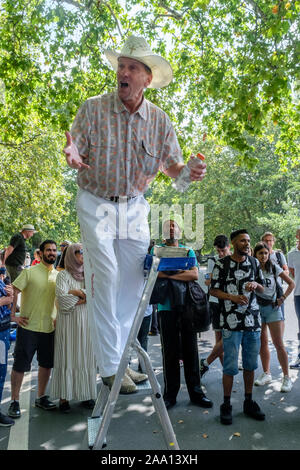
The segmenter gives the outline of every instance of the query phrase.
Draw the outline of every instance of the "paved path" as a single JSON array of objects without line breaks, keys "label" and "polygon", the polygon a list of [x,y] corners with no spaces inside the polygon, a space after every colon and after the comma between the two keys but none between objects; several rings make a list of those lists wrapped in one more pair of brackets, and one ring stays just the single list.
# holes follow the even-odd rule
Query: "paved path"
[{"label": "paved path", "polygon": [[[190,403],[183,377],[181,390],[178,396],[178,403],[169,413],[181,450],[296,450],[300,449],[299,434],[300,412],[299,406],[300,398],[300,382],[298,378],[298,371],[290,371],[294,387],[289,394],[280,393],[281,373],[273,346],[271,346],[272,371],[273,381],[269,386],[254,388],[254,396],[266,414],[266,421],[256,422],[242,414],[243,397],[243,380],[241,371],[235,379],[232,397],[233,413],[233,425],[224,427],[219,421],[219,407],[222,401],[222,371],[218,360],[213,364],[203,380],[203,384],[208,397],[214,401],[213,409],[205,410]],[[37,388],[37,368],[35,362],[32,371],[26,374],[22,389],[21,400],[22,416],[12,428],[0,428],[0,450],[88,450],[86,431],[87,427],[87,418],[91,414],[77,403],[72,403],[72,412],[65,416],[57,410],[47,412],[33,406]],[[149,395],[133,395],[128,397],[120,396],[116,405],[112,421],[108,431],[108,450],[165,450],[163,435]],[[286,322],[285,341],[290,361],[295,359],[297,351],[297,323],[291,296],[286,303]],[[162,372],[160,342],[160,336],[149,337],[149,352],[159,381],[162,386]],[[205,357],[211,349],[214,342],[214,333],[210,330],[199,339],[199,350],[201,357]],[[5,387],[2,406],[3,412],[7,410],[10,400],[10,373],[12,362],[13,345],[10,352],[9,370]],[[262,371],[260,366],[257,375]]]}]

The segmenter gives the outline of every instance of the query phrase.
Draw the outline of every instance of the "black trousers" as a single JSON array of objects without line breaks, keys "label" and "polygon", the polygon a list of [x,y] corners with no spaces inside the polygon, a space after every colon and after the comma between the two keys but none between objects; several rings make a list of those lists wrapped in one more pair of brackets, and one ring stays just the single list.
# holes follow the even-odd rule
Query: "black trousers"
[{"label": "black trousers", "polygon": [[159,318],[162,352],[164,380],[164,398],[168,400],[175,400],[180,388],[180,367],[179,360],[182,359],[183,363],[185,380],[190,398],[193,399],[194,394],[199,395],[201,383],[199,365],[199,361],[197,339],[197,333],[193,330],[191,322],[186,316],[184,310],[176,311],[159,311]]}]

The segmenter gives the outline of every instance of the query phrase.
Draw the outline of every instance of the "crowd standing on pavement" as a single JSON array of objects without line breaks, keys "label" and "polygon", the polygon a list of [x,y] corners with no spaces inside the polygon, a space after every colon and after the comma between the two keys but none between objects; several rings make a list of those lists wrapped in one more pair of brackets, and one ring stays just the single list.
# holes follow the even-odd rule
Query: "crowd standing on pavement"
[{"label": "crowd standing on pavement", "polygon": [[[297,245],[288,255],[287,263],[283,254],[271,257],[273,244],[261,241],[254,246],[253,257],[249,255],[250,238],[246,230],[233,231],[230,236],[232,251],[228,237],[223,234],[216,236],[214,243],[217,255],[208,260],[206,283],[209,287],[209,298],[212,326],[215,331],[216,342],[210,354],[199,362],[196,335],[183,309],[172,310],[169,299],[157,305],[163,362],[164,386],[164,399],[167,410],[175,406],[180,386],[180,365],[182,361],[187,386],[191,401],[206,408],[214,405],[204,394],[201,385],[201,377],[209,371],[209,365],[218,357],[223,367],[223,403],[220,407],[220,419],[223,424],[232,424],[232,408],[230,400],[234,376],[238,371],[238,361],[240,346],[242,350],[243,372],[245,390],[244,413],[260,421],[266,417],[252,397],[253,384],[260,386],[268,384],[272,379],[270,371],[270,355],[266,346],[269,330],[283,374],[281,392],[289,392],[292,387],[288,368],[300,368],[300,352],[295,363],[288,365],[288,358],[283,339],[284,312],[282,306],[286,298],[294,291],[295,310],[299,322],[300,269],[300,228],[296,234]],[[18,325],[11,379],[11,403],[8,410],[8,416],[0,412],[0,426],[10,426],[21,416],[19,396],[25,370],[29,372],[33,356],[37,352],[38,368],[38,392],[35,405],[45,410],[56,409],[55,399],[59,399],[59,410],[65,414],[71,411],[70,400],[80,401],[86,408],[93,409],[97,393],[97,365],[92,343],[86,296],[82,245],[69,243],[64,252],[63,265],[59,272],[54,267],[58,258],[55,240],[44,240],[39,249],[39,262],[26,269],[22,269],[11,284],[4,265],[0,269],[0,344],[4,345],[0,352],[0,400],[5,380],[9,345],[10,322],[14,321]],[[164,237],[162,246],[179,246],[180,228],[175,221],[169,220],[169,237]],[[147,325],[139,331],[146,351],[145,335],[151,334],[151,322],[148,318]],[[181,273],[181,281],[188,282],[195,269],[195,280],[199,272],[197,267]],[[263,373],[254,381],[254,372],[258,366],[259,353],[261,358]],[[132,393],[131,383],[124,378],[122,393]],[[18,298],[21,293],[20,313],[16,314]],[[162,273],[160,275],[178,280],[174,274]],[[45,394],[51,375],[50,392]],[[151,319],[152,304],[148,312]],[[189,255],[195,255],[191,249]],[[148,376],[141,374],[144,380]]]},{"label": "crowd standing on pavement", "polygon": [[[17,335],[11,379],[11,402],[8,412],[5,425],[12,425],[10,418],[20,418],[19,396],[25,370],[29,372],[35,352],[38,360],[38,394],[34,405],[52,411],[57,405],[45,394],[54,364],[52,391],[60,400],[60,411],[70,412],[69,401],[75,398],[91,405],[95,397],[95,362],[104,383],[111,389],[143,289],[143,261],[149,245],[148,204],[143,195],[159,170],[174,179],[178,190],[193,181],[200,181],[205,177],[206,163],[192,156],[186,166],[172,123],[167,114],[144,97],[145,88],[161,88],[171,83],[173,72],[171,66],[164,58],[154,54],[143,37],[130,36],[120,52],[106,50],[106,56],[116,73],[117,87],[115,92],[90,98],[81,106],[74,120],[64,151],[68,166],[78,170],[77,214],[80,223],[82,248],[66,241],[61,244],[61,255],[58,261],[56,241],[47,239],[39,246],[40,262],[23,270],[26,259],[26,240],[33,236],[36,228],[28,223],[12,237],[4,255],[3,263],[8,271],[13,287],[3,287],[0,303],[5,333],[8,307],[13,292],[11,319],[17,323]],[[284,300],[294,287],[288,276],[286,262],[273,273],[272,264],[280,263],[269,244],[265,261],[252,256],[248,231],[241,228],[229,234],[234,253],[229,252],[226,237],[215,244],[219,254],[210,273],[210,301],[216,338],[212,356],[199,363],[194,332],[189,318],[185,318],[184,309],[176,313],[176,323],[172,320],[175,313],[166,301],[158,307],[165,383],[164,397],[167,408],[175,407],[179,384],[179,360],[183,360],[186,382],[191,401],[210,408],[213,404],[204,394],[201,387],[201,378],[214,358],[219,357],[223,367],[223,402],[220,408],[221,424],[232,424],[231,395],[234,377],[238,371],[239,350],[241,345],[245,394],[243,409],[246,415],[261,421],[266,417],[252,397],[254,377],[260,351],[263,364],[268,350],[261,346],[262,314],[264,331],[269,327],[285,377],[288,382],[286,358],[282,341]],[[299,356],[293,367],[300,366],[300,228],[297,232],[297,248],[288,254],[288,268],[295,280],[295,306],[299,322]],[[146,375],[128,367],[121,386],[121,393],[135,393],[137,383],[145,380]],[[197,267],[172,276],[173,280],[185,283],[197,277]],[[1,383],[6,372],[7,350],[5,339],[1,339]],[[278,276],[289,283],[287,290],[278,298],[276,280]],[[84,332],[92,337],[92,347],[87,351],[83,339],[79,337],[82,327],[85,323]],[[165,238],[170,246],[178,246],[178,238]],[[75,365],[70,377],[66,366],[66,359]],[[78,351],[70,353],[72,342],[77,340]],[[271,307],[266,308],[258,298],[271,302]],[[65,333],[67,323],[72,332],[71,338]],[[17,302],[20,295],[21,301],[19,316]],[[292,386],[287,382],[284,391],[288,391]],[[269,231],[263,238],[268,244]],[[174,343],[167,342],[171,333]],[[55,341],[55,324],[57,320],[57,336]],[[264,245],[256,254],[266,250]],[[83,270],[82,250],[85,262]]]}]

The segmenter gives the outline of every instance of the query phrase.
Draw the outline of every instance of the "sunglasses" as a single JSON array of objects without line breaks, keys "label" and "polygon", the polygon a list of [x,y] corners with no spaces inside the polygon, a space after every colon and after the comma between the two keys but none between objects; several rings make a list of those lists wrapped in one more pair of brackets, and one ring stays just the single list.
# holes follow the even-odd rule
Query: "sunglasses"
[{"label": "sunglasses", "polygon": [[80,250],[76,250],[75,253],[75,254],[79,254],[77,253],[82,254],[83,254],[83,250],[81,248]]}]

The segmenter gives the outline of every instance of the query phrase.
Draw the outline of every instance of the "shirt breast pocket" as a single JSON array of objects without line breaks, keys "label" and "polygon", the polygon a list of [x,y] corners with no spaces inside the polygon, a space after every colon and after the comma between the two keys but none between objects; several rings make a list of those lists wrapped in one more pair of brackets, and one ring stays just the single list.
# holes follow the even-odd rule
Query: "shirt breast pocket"
[{"label": "shirt breast pocket", "polygon": [[90,165],[93,165],[93,163],[101,160],[101,164],[105,166],[105,162],[116,159],[118,151],[118,147],[117,142],[115,136],[108,136],[107,132],[99,132],[96,130],[91,131],[90,138],[89,161]]},{"label": "shirt breast pocket", "polygon": [[95,131],[97,130],[92,130],[90,134],[90,144],[91,148],[96,147],[100,147],[101,145],[101,132]]},{"label": "shirt breast pocket", "polygon": [[147,176],[155,175],[159,168],[160,161],[160,157],[157,151],[153,145],[149,144],[146,140],[142,140],[140,144],[137,156],[139,168]]}]

